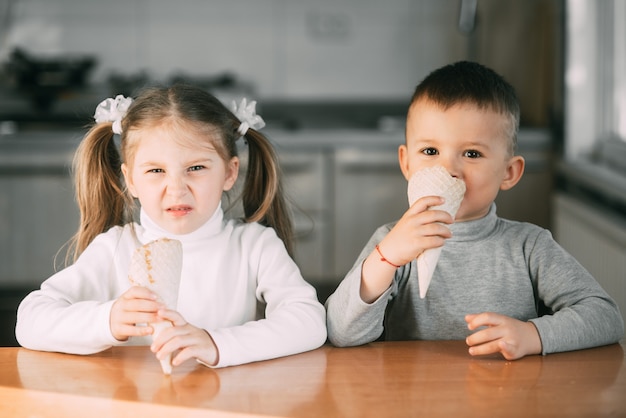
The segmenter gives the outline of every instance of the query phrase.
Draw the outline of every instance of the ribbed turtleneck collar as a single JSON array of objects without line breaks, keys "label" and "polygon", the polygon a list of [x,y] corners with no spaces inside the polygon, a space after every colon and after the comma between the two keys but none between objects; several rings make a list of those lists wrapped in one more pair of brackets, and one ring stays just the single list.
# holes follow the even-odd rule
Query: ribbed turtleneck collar
[{"label": "ribbed turtleneck collar", "polygon": [[178,240],[182,242],[192,242],[208,238],[217,234],[222,230],[223,212],[220,204],[209,220],[199,228],[191,233],[179,235],[170,233],[155,223],[142,208],[140,211],[140,222],[145,232],[144,236],[146,240],[150,241],[165,237]]},{"label": "ribbed turtleneck collar", "polygon": [[463,222],[454,223],[449,227],[453,235],[449,240],[458,242],[465,241],[474,241],[483,239],[492,234],[496,227],[498,218],[496,214],[496,206],[493,202],[487,215],[479,219]]}]

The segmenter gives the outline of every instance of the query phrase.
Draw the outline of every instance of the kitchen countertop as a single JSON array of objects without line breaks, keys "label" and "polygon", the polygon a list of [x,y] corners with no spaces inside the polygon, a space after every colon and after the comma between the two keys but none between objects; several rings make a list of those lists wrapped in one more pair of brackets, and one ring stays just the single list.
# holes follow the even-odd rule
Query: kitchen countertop
[{"label": "kitchen countertop", "polygon": [[24,170],[32,170],[37,173],[63,170],[67,171],[71,165],[73,155],[81,139],[82,132],[78,131],[52,130],[47,132],[27,132],[0,136],[0,173],[24,172]]},{"label": "kitchen countertop", "polygon": [[557,173],[561,189],[581,198],[596,206],[600,206],[611,211],[623,219],[626,219],[626,143],[618,140],[613,140],[598,144],[597,155],[559,161],[557,168]]}]

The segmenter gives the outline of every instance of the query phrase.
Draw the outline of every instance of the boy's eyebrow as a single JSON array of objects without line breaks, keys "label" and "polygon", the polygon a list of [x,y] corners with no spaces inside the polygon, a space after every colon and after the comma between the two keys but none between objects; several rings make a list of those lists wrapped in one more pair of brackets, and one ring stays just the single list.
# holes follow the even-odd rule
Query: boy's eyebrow
[{"label": "boy's eyebrow", "polygon": [[464,146],[469,147],[483,147],[490,148],[491,143],[490,141],[482,142],[471,141],[466,143],[465,142]]}]

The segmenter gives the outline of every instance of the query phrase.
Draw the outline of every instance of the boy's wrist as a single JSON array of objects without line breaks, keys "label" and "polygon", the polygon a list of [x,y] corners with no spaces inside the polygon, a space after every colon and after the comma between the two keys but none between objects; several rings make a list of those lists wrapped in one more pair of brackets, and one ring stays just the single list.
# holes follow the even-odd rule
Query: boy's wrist
[{"label": "boy's wrist", "polygon": [[378,254],[380,258],[378,260],[389,265],[397,269],[401,267],[401,264],[396,263],[392,261],[385,257],[385,256],[380,248],[380,244],[375,245],[375,250]]}]

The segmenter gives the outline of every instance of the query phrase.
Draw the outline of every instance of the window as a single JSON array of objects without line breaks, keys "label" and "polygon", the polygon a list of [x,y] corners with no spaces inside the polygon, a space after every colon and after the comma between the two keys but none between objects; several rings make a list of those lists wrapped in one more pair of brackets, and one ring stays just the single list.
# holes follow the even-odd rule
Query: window
[{"label": "window", "polygon": [[568,0],[566,6],[566,35],[567,39],[566,64],[566,121],[565,132],[566,136],[565,159],[576,159],[586,155],[592,155],[603,141],[618,141],[626,147],[626,2],[622,0]]}]

